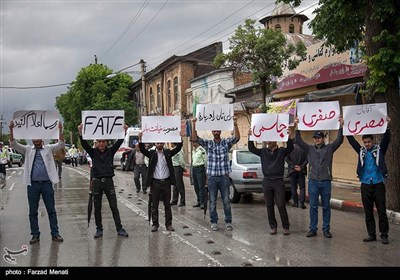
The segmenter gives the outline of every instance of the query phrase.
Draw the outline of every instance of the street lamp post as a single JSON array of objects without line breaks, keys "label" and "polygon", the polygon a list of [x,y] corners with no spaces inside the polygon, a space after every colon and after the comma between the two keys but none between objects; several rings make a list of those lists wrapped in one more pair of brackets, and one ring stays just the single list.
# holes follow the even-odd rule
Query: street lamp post
[{"label": "street lamp post", "polygon": [[139,95],[138,101],[139,105],[139,124],[141,127],[141,117],[143,112],[142,111],[144,106],[142,106],[142,100],[146,101],[146,95],[145,86],[146,88],[145,79],[145,75],[146,69],[145,62],[142,58],[139,63],[141,64],[141,76],[142,86],[141,91]]}]

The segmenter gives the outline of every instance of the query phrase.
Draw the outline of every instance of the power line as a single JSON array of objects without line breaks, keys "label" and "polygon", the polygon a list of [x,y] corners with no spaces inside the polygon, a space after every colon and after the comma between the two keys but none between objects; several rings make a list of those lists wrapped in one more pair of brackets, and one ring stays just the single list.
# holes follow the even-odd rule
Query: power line
[{"label": "power line", "polygon": [[47,88],[63,86],[70,85],[74,82],[68,82],[70,83],[55,84],[51,85],[37,86],[28,86],[24,87],[16,86],[0,86],[1,89],[22,89],[22,90],[26,89],[30,89]]}]

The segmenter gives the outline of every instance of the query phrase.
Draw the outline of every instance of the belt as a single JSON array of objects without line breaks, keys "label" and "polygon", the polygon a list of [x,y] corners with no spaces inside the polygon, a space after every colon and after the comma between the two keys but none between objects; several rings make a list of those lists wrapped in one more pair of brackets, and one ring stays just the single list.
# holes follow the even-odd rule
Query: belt
[{"label": "belt", "polygon": [[32,181],[32,183],[37,183],[41,184],[44,183],[48,183],[52,181],[49,180],[39,181],[35,180],[37,181]]},{"label": "belt", "polygon": [[201,165],[197,166],[193,166],[193,168],[201,168],[206,167],[204,165]]},{"label": "belt", "polygon": [[170,177],[163,179],[159,179],[153,178],[154,181],[158,181],[162,182],[170,180]]},{"label": "belt", "polygon": [[105,177],[97,178],[99,177],[95,177],[93,178],[92,179],[92,180],[99,181],[103,182],[103,183],[107,181],[107,180],[111,178],[112,177]]}]

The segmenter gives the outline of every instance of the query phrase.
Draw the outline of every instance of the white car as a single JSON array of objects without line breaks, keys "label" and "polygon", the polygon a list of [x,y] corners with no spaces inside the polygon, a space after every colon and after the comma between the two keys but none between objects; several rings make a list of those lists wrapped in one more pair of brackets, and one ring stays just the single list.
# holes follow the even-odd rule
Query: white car
[{"label": "white car", "polygon": [[[247,150],[232,150],[231,159],[231,163],[232,171],[230,174],[231,185],[230,186],[230,192],[229,196],[232,203],[236,203],[239,202],[242,194],[245,194],[250,196],[252,192],[258,193],[262,193],[263,189],[262,184],[263,176],[261,164],[261,160],[259,156],[254,154]],[[290,180],[287,176],[288,168],[285,161],[285,172],[284,176],[285,186],[285,200],[289,201],[291,197],[291,189]]]},{"label": "white car", "polygon": [[9,156],[8,167],[12,167],[13,164],[17,164],[20,168],[21,167],[24,161],[23,156],[20,154],[14,149],[9,147],[8,150]]}]

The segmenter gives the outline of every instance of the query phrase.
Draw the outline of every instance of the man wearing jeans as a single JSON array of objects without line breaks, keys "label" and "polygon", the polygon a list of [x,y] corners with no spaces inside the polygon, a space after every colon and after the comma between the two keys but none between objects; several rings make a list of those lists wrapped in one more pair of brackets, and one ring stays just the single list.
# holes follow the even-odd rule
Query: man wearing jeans
[{"label": "man wearing jeans", "polygon": [[55,144],[43,145],[43,139],[32,139],[33,146],[22,145],[15,140],[13,132],[14,122],[12,121],[9,126],[10,132],[10,143],[17,151],[25,156],[24,172],[23,181],[27,186],[27,190],[29,206],[29,216],[32,239],[30,240],[30,244],[34,244],[40,242],[40,234],[38,220],[38,212],[40,196],[42,196],[48,215],[51,232],[52,240],[58,242],[63,242],[63,238],[60,236],[59,231],[56,211],[55,206],[54,193],[53,184],[59,183],[59,180],[52,153],[58,150],[64,148],[64,137],[62,131],[62,126],[61,122],[58,123],[59,131],[59,141]]},{"label": "man wearing jeans", "polygon": [[213,140],[206,140],[198,137],[195,125],[197,120],[193,118],[193,141],[197,141],[208,153],[207,164],[208,187],[209,193],[211,229],[214,231],[218,230],[218,215],[216,209],[216,203],[218,191],[219,189],[223,204],[225,217],[226,229],[230,231],[233,229],[232,224],[232,216],[229,195],[229,191],[230,183],[229,174],[231,171],[231,166],[229,160],[228,153],[232,146],[240,140],[240,133],[237,124],[237,117],[234,117],[234,136],[225,139],[220,137],[221,131],[216,129],[212,131],[214,138]]},{"label": "man wearing jeans", "polygon": [[304,142],[301,137],[300,131],[296,131],[296,142],[304,151],[307,155],[309,164],[309,173],[308,188],[310,207],[310,221],[309,232],[307,233],[307,237],[312,237],[317,236],[319,195],[321,199],[323,211],[323,220],[322,229],[325,238],[333,238],[330,229],[331,210],[330,207],[332,172],[332,166],[333,154],[340,146],[343,142],[343,120],[340,115],[339,120],[341,126],[338,131],[336,139],[331,143],[325,144],[324,140],[325,136],[322,131],[316,131],[313,135],[314,144],[310,145]]}]

